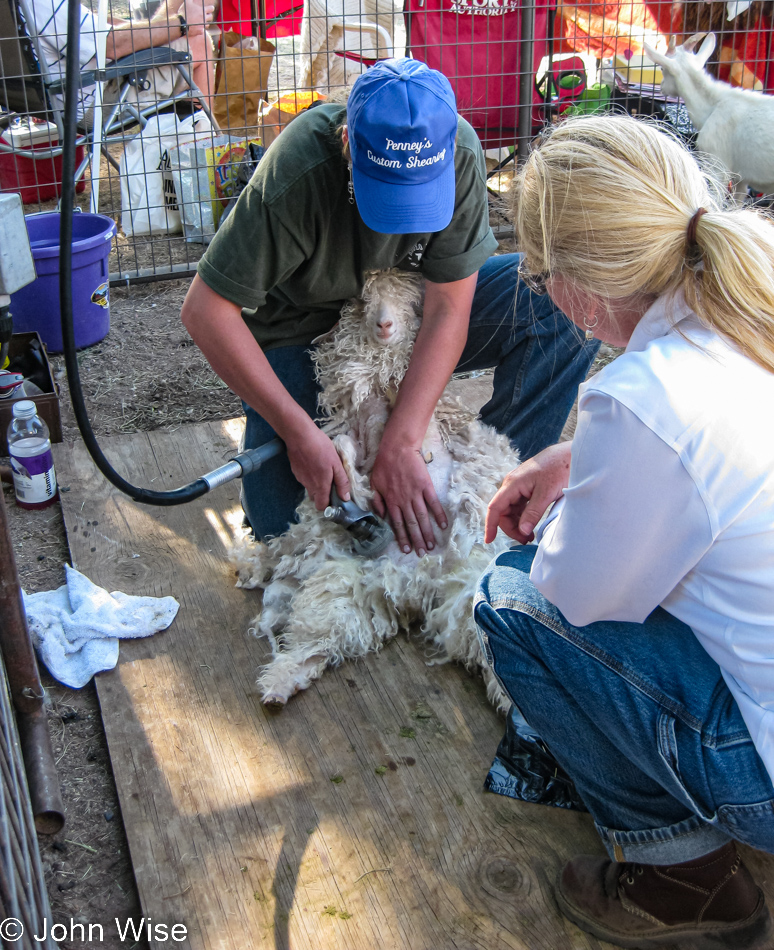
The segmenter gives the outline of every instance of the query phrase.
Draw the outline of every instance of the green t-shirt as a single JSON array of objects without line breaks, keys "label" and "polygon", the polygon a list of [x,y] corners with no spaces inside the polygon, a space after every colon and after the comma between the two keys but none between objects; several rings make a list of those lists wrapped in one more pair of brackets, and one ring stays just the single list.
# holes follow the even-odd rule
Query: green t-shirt
[{"label": "green t-shirt", "polygon": [[243,318],[263,349],[308,343],[334,326],[345,301],[361,292],[365,272],[395,267],[420,270],[430,281],[444,283],[462,279],[476,272],[498,247],[489,225],[483,151],[474,130],[460,117],[455,155],[456,203],[452,221],[443,231],[430,234],[385,235],[372,231],[362,221],[355,204],[349,201],[349,176],[338,130],[346,121],[346,109],[343,105],[327,104],[303,113],[286,128],[267,152],[223,227],[218,231],[198,267],[199,275],[214,292],[243,308]]}]

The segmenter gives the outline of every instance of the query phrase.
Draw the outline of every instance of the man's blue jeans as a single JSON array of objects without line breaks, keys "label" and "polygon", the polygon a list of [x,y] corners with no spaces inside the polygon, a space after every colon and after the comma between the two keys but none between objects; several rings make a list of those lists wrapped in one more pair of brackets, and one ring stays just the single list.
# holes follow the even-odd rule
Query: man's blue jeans
[{"label": "man's blue jeans", "polygon": [[774,787],[719,669],[688,627],[659,607],[643,623],[599,622],[576,628],[528,580],[536,546],[514,547],[494,560],[481,580],[474,609],[483,648],[500,683],[573,780],[612,858],[647,864],[673,864],[703,856],[732,838],[774,853]]},{"label": "man's blue jeans", "polygon": [[[474,297],[467,343],[456,370],[460,372],[495,368],[493,397],[481,410],[482,421],[507,434],[524,460],[558,440],[581,384],[598,349],[598,342],[586,342],[580,332],[546,296],[535,296],[517,281],[518,254],[491,257],[481,268]],[[285,455],[273,459],[243,481],[242,504],[257,539],[279,535],[287,529],[304,492],[292,473]],[[307,347],[297,346],[269,350],[266,355],[275,373],[292,396],[312,418],[316,417],[318,389]],[[245,405],[246,419],[244,446],[251,449],[274,438],[274,430],[253,410]]]}]

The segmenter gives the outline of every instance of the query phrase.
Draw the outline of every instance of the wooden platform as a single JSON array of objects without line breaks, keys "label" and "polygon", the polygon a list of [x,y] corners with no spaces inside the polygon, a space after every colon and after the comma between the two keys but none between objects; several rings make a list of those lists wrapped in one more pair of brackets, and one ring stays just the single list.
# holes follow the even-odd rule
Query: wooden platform
[{"label": "wooden platform", "polygon": [[[276,715],[261,706],[253,681],[268,649],[246,631],[259,603],[256,592],[237,590],[224,552],[241,517],[236,482],[181,508],[139,507],[104,481],[80,443],[55,447],[59,482],[70,489],[62,497],[73,564],[100,586],[133,594],[174,595],[182,606],[172,627],[149,639],[122,643],[119,668],[97,678],[99,697],[142,907],[154,923],[186,925],[188,942],[151,941],[152,948],[340,950],[574,950],[605,947],[560,918],[552,898],[554,877],[564,860],[581,851],[602,852],[588,816],[514,802],[482,791],[482,783],[504,726],[488,705],[480,682],[456,667],[426,667],[420,644],[399,639],[378,655],[333,671]],[[138,434],[104,441],[105,453],[130,481],[151,488],[179,487],[233,455],[239,433],[238,423],[211,423],[162,433]],[[772,860],[754,856],[760,873]]]}]

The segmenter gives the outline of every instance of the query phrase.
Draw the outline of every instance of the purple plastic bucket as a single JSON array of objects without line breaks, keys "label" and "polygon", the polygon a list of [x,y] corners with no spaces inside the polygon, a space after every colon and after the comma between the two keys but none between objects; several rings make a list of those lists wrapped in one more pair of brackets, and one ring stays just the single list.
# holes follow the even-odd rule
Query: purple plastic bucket
[{"label": "purple plastic bucket", "polygon": [[[108,271],[108,260],[116,225],[110,218],[99,214],[75,213],[73,219],[72,264],[72,286],[74,334],[76,347],[83,348],[102,340],[108,333],[110,326]],[[14,332],[37,331],[50,353],[63,352],[59,296],[60,213],[53,212],[28,215],[25,219],[38,279],[10,296]]]}]

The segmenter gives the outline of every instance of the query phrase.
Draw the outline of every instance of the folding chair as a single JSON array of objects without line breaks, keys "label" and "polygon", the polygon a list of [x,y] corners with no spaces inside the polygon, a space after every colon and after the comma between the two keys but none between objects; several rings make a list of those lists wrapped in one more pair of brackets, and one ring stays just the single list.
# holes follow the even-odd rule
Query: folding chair
[{"label": "folding chair", "polygon": [[313,88],[327,92],[331,88],[350,85],[361,72],[378,60],[390,58],[394,55],[393,44],[393,19],[396,14],[392,0],[305,0],[300,39],[302,66],[298,88]]},{"label": "folding chair", "polygon": [[352,85],[359,75],[379,60],[394,57],[392,38],[380,24],[361,21],[332,23],[327,39],[326,46],[318,52],[311,64],[311,75],[305,73],[302,77],[302,84],[308,84],[313,89],[328,93],[335,89]]},{"label": "folding chair", "polygon": [[[99,144],[102,153],[118,172],[119,163],[108,151],[109,144],[123,143],[140,128],[144,128],[149,118],[184,101],[191,103],[196,99],[211,121],[212,117],[202,93],[193,81],[189,67],[191,62],[191,54],[166,47],[154,47],[125,57],[109,64],[102,70],[83,70],[80,74],[81,89],[116,78],[121,82],[120,94],[104,121]],[[36,161],[51,160],[61,155],[64,136],[63,113],[53,97],[63,94],[63,80],[50,74],[35,31],[34,20],[24,0],[0,0],[0,107],[8,113],[44,118],[54,123],[58,132],[58,142],[49,148],[39,147],[33,149],[17,148],[0,138],[0,151]],[[162,66],[174,66],[185,81],[187,88],[177,95],[140,106],[127,100],[131,88],[147,89],[150,85],[148,72]],[[90,162],[89,148],[94,142],[94,131],[79,130],[75,145],[87,147],[87,152],[76,171],[76,183],[82,178]]]}]

